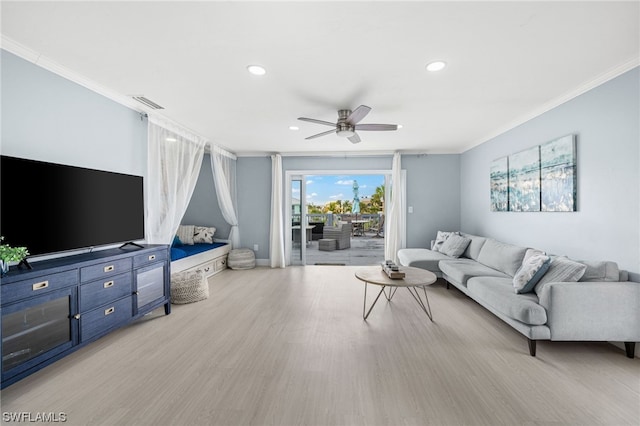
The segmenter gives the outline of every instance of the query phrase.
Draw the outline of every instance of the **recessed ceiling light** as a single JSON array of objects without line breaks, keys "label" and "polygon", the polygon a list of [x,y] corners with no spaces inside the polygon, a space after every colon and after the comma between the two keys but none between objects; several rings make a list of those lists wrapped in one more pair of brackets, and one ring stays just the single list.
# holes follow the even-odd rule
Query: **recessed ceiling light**
[{"label": "recessed ceiling light", "polygon": [[427,70],[433,72],[439,71],[445,68],[446,67],[446,63],[442,61],[436,61],[429,63],[426,67]]},{"label": "recessed ceiling light", "polygon": [[263,67],[259,65],[251,65],[247,66],[247,69],[250,73],[254,75],[261,76],[266,74],[266,69]]},{"label": "recessed ceiling light", "polygon": [[299,130],[299,127],[297,126],[289,126],[289,129],[293,131],[295,131]]},{"label": "recessed ceiling light", "polygon": [[177,140],[177,139],[172,137],[168,137],[167,136],[166,141],[171,142],[176,142]]}]

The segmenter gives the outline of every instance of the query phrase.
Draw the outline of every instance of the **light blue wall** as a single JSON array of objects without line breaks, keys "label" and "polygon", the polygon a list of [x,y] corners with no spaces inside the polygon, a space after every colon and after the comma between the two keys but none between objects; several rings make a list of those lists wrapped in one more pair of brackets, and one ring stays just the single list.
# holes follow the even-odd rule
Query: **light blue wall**
[{"label": "light blue wall", "polygon": [[[567,255],[573,259],[606,260],[616,261],[620,267],[636,274],[640,272],[640,124],[640,71],[636,68],[463,154],[461,158],[461,226],[464,231],[476,234],[487,235],[506,242],[543,249],[551,253]],[[489,202],[489,165],[492,160],[554,139],[570,133],[577,133],[577,213],[537,213],[491,212]]]},{"label": "light blue wall", "polygon": [[413,213],[406,214],[407,222],[407,247],[429,248],[431,240],[435,239],[438,230],[460,230],[460,155],[402,155],[402,166],[407,172],[407,208],[413,207]]},{"label": "light blue wall", "polygon": [[147,122],[142,121],[138,113],[79,85],[1,49],[1,119],[2,125],[0,150],[2,154],[31,159],[144,176],[146,172]]},{"label": "light blue wall", "polygon": [[256,253],[256,259],[269,259],[269,238],[271,194],[271,158],[266,157],[239,157],[237,161],[237,177],[238,217],[241,243],[242,247],[253,249],[254,244],[258,244],[260,249]]}]

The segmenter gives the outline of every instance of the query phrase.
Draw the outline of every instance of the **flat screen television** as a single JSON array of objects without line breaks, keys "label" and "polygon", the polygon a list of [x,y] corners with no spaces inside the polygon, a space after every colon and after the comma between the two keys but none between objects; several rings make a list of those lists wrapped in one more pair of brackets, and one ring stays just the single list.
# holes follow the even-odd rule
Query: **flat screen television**
[{"label": "flat screen television", "polygon": [[26,246],[31,257],[140,240],[144,239],[144,211],[143,178],[138,176],[5,156],[0,156],[0,235],[5,237],[4,243],[13,246]]}]

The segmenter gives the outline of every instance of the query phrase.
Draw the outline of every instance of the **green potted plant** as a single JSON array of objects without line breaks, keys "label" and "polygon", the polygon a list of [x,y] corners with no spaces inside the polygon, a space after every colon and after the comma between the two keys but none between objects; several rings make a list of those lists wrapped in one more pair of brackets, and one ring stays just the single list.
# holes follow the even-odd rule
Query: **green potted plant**
[{"label": "green potted plant", "polygon": [[0,275],[4,276],[8,271],[10,262],[20,262],[28,256],[29,254],[26,247],[12,247],[7,244],[2,244],[4,237],[0,235]]}]

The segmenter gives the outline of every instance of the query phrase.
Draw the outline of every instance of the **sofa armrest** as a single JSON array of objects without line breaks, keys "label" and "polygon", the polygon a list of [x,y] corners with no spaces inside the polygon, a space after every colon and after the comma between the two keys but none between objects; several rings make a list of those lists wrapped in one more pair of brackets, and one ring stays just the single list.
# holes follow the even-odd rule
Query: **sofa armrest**
[{"label": "sofa armrest", "polygon": [[539,297],[540,304],[546,308],[549,328],[551,332],[551,340],[606,341],[633,342],[640,342],[640,283],[628,282],[567,282],[547,283]]}]

